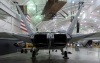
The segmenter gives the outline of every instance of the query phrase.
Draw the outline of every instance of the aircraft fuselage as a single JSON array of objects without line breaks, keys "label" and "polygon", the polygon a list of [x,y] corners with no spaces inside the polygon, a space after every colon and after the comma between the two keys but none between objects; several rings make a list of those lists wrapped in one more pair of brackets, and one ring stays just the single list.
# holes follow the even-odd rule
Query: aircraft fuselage
[{"label": "aircraft fuselage", "polygon": [[65,33],[38,33],[34,35],[34,40],[32,41],[35,47],[41,49],[59,49],[64,48],[67,42],[67,37]]}]

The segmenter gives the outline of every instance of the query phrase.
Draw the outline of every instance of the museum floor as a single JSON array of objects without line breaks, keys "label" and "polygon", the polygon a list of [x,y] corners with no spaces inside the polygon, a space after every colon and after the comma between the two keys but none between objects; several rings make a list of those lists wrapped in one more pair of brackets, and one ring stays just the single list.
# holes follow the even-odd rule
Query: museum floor
[{"label": "museum floor", "polygon": [[75,51],[75,49],[73,48],[68,48],[68,52],[69,51],[73,53],[68,55],[69,57],[70,58],[66,60],[62,58],[63,56],[61,54],[60,50],[56,51],[58,52],[52,52],[51,50],[51,54],[49,58],[48,50],[40,50],[38,56],[37,54],[37,58],[35,60],[31,59],[31,53],[26,54],[22,54],[18,52],[16,53],[6,55],[0,56],[0,63],[100,63],[100,49],[98,48],[87,48],[89,49],[85,48],[80,48],[80,51]]}]

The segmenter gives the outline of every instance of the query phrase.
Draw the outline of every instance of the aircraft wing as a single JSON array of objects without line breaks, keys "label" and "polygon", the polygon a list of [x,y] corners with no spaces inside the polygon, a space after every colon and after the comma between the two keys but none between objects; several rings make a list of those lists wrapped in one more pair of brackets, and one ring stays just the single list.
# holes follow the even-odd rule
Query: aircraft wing
[{"label": "aircraft wing", "polygon": [[77,42],[79,40],[90,40],[88,39],[95,40],[93,39],[97,40],[96,39],[98,40],[99,39],[100,41],[99,37],[100,39],[100,32],[95,33],[85,34],[75,34],[71,36],[71,38],[70,42]]},{"label": "aircraft wing", "polygon": [[17,39],[21,41],[30,42],[31,42],[31,39],[29,35],[23,34],[17,34],[4,32],[0,32],[0,39],[12,39],[10,40]]},{"label": "aircraft wing", "polygon": [[85,38],[82,40],[100,40],[100,37],[95,37],[93,38]]}]

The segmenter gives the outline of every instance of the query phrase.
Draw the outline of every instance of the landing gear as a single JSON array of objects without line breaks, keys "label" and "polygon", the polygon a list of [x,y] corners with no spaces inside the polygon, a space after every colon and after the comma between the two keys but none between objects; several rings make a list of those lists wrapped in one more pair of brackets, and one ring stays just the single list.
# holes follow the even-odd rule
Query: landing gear
[{"label": "landing gear", "polygon": [[62,53],[60,54],[65,55],[63,53],[63,49],[60,49]]},{"label": "landing gear", "polygon": [[27,49],[25,49],[25,53],[28,53]]},{"label": "landing gear", "polygon": [[23,51],[25,50],[21,49],[21,53],[25,52]]},{"label": "landing gear", "polygon": [[57,52],[57,50],[54,51]]},{"label": "landing gear", "polygon": [[21,53],[28,53],[27,49],[21,49]]},{"label": "landing gear", "polygon": [[36,60],[36,51],[32,51],[32,55],[31,59],[34,60]]},{"label": "landing gear", "polygon": [[32,49],[30,51],[32,54]]},{"label": "landing gear", "polygon": [[54,50],[51,51],[54,52]]},{"label": "landing gear", "polygon": [[36,52],[34,51],[32,51],[32,58],[36,57],[35,54],[36,56]]},{"label": "landing gear", "polygon": [[67,51],[64,51],[64,57],[62,58],[66,59],[69,59]]},{"label": "landing gear", "polygon": [[36,56],[37,52],[36,48],[33,48],[31,49],[32,53],[32,59],[36,59]]},{"label": "landing gear", "polygon": [[50,49],[49,51],[49,56],[50,54]]}]

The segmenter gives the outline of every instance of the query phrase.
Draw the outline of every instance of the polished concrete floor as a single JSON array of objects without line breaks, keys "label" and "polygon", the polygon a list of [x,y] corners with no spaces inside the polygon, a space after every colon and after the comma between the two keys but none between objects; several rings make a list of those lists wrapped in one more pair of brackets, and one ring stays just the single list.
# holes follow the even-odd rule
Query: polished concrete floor
[{"label": "polished concrete floor", "polygon": [[63,56],[61,54],[60,50],[56,51],[58,52],[52,52],[51,50],[51,54],[49,58],[48,50],[43,50],[39,51],[39,55],[38,53],[36,60],[31,59],[31,53],[26,54],[22,54],[18,52],[19,53],[15,53],[6,55],[0,56],[0,63],[100,63],[100,54],[99,56],[100,52],[99,48],[87,48],[89,49],[84,48],[80,48],[80,51],[75,51],[75,49],[73,48],[68,48],[68,52],[69,51],[73,53],[68,55],[70,57],[68,58],[70,59],[66,60],[62,58]]}]

